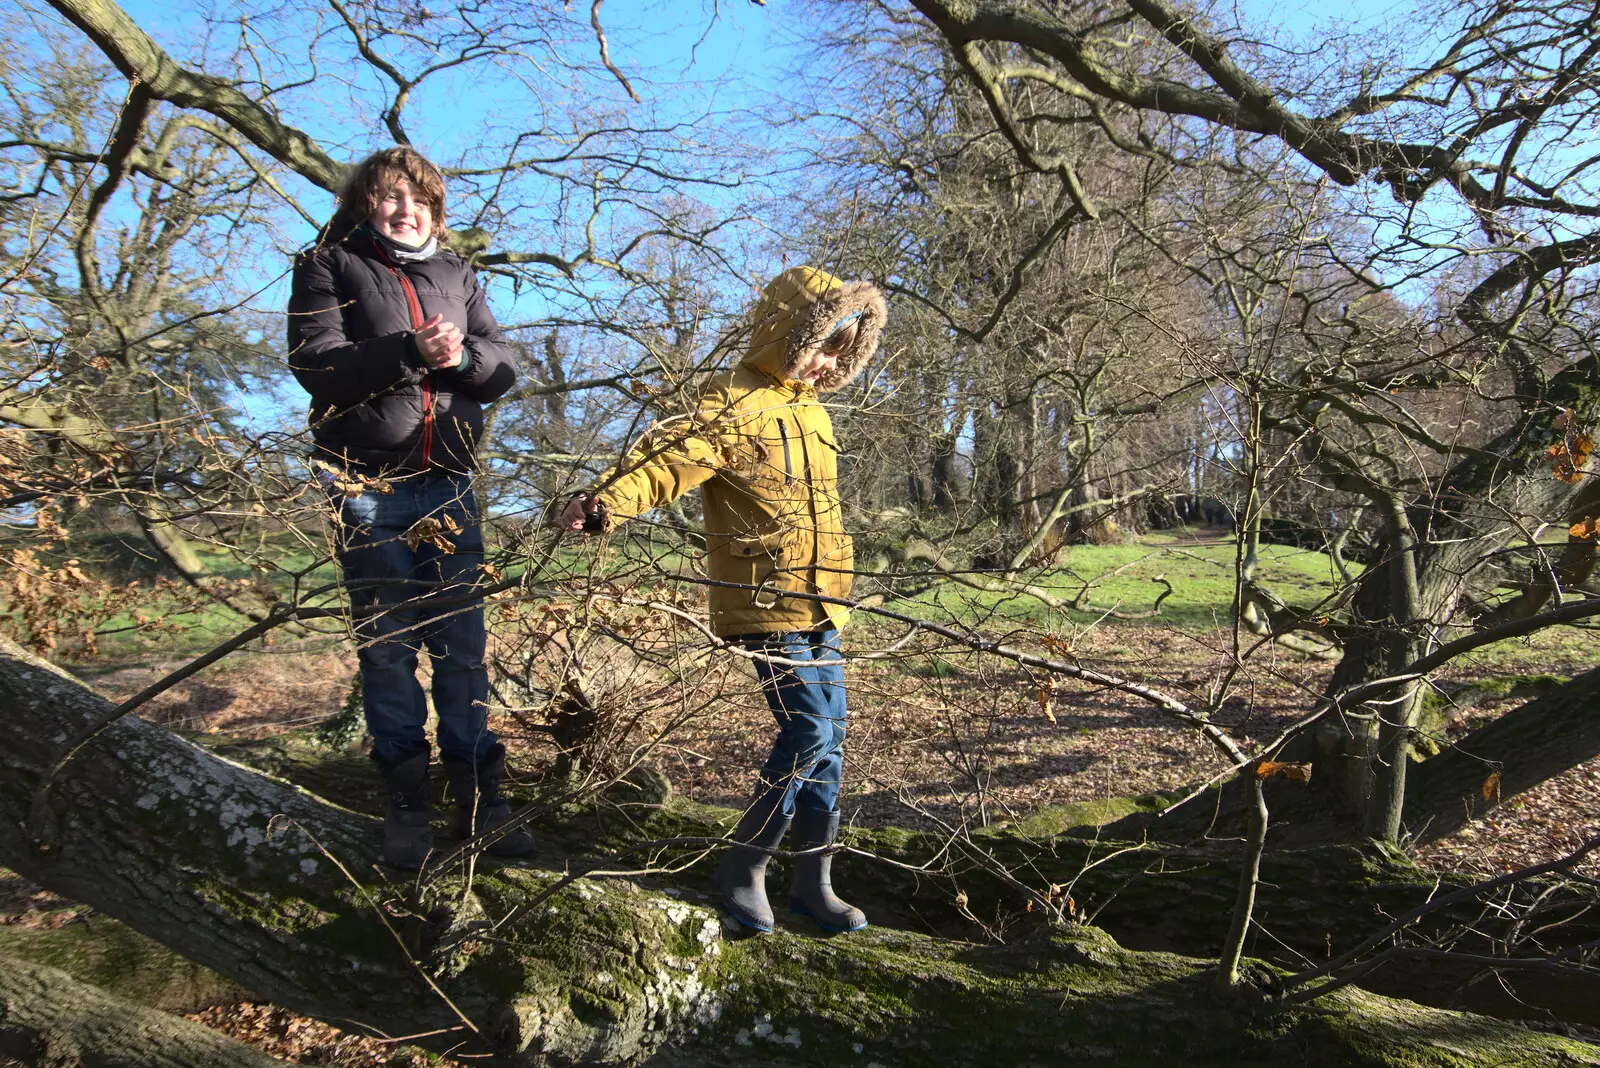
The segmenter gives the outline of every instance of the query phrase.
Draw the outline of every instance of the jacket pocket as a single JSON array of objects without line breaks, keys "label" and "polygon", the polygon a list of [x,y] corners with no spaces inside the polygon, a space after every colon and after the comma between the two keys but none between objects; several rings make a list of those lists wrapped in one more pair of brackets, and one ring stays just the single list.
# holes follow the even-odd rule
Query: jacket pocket
[{"label": "jacket pocket", "polygon": [[759,609],[775,608],[784,592],[800,591],[802,578],[794,572],[792,541],[784,531],[763,534],[737,535],[729,539],[728,551],[732,561],[730,581],[753,587],[750,593],[750,604]]},{"label": "jacket pocket", "polygon": [[[837,479],[839,448],[831,433],[819,428],[812,437],[817,446],[813,451],[811,478],[820,484],[829,484]],[[830,485],[828,491],[833,492]]]}]

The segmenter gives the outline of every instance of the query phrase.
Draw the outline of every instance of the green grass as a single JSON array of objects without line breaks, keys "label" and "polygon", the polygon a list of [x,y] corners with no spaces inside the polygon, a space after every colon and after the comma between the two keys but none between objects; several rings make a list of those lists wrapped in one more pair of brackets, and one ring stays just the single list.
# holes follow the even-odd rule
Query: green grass
[{"label": "green grass", "polygon": [[[152,588],[150,597],[137,606],[144,616],[161,618],[164,625],[156,629],[136,629],[132,612],[120,614],[101,623],[98,660],[125,663],[198,655],[247,628],[251,621],[223,605],[212,603],[197,611],[184,611],[176,598],[159,594]],[[265,582],[284,599],[339,582],[338,566],[306,550],[302,540],[283,532],[236,551],[223,547],[203,545],[195,546],[210,575],[232,581],[247,579]],[[568,540],[541,567],[540,586],[577,578],[623,582],[649,579],[659,572],[691,571],[691,558],[666,544],[662,539],[614,538],[604,542]],[[149,586],[162,570],[151,561],[100,551],[97,556],[112,561],[122,560],[129,570],[126,578]],[[492,545],[488,556],[508,579],[520,577],[530,569],[528,558],[497,552]],[[337,592],[318,598],[336,604]],[[113,578],[102,569],[102,577]]]},{"label": "green grass", "polygon": [[[1159,615],[1131,622],[1156,627],[1204,630],[1229,623],[1235,588],[1235,545],[1231,540],[1203,539],[1158,533],[1128,544],[1074,546],[1064,551],[1052,569],[1025,574],[1024,578],[1056,598],[1071,602],[1089,585],[1085,610],[1068,610],[1065,616],[1075,622],[1093,621],[1112,609],[1125,613],[1149,613],[1163,589],[1158,576],[1171,583],[1172,593],[1163,601]],[[1286,546],[1262,546],[1257,580],[1291,607],[1309,609],[1323,602],[1338,586],[1338,574],[1330,558],[1323,553]],[[1061,616],[1037,598],[1010,591],[980,590],[950,582],[911,601],[911,612],[918,615],[950,615],[1044,625]]]},{"label": "green grass", "polygon": [[[1089,585],[1084,609],[1058,612],[1028,593],[977,589],[951,581],[887,607],[915,616],[957,623],[997,635],[1019,626],[1044,629],[1104,620],[1104,625],[1200,632],[1231,623],[1236,546],[1231,537],[1180,531],[1151,534],[1125,544],[1066,548],[1052,568],[1022,576],[1060,600],[1073,601]],[[238,633],[250,623],[232,610],[216,604],[189,613],[154,590],[138,607],[147,616],[164,617],[165,627],[154,631],[134,631],[131,614],[103,622],[98,660],[127,663],[195,655]],[[697,570],[694,559],[669,539],[640,530],[629,536],[597,541],[572,539],[561,544],[554,558],[541,565],[538,585],[554,586],[569,578],[608,579],[624,585]],[[211,574],[231,580],[262,578],[287,599],[294,594],[296,574],[302,591],[338,582],[338,568],[328,561],[308,572],[315,559],[299,539],[280,533],[240,554],[217,547],[200,547]],[[1459,665],[1471,675],[1551,670],[1573,675],[1593,662],[1592,642],[1582,630],[1558,628],[1484,648]],[[1327,554],[1288,546],[1263,545],[1258,581],[1292,608],[1313,609],[1338,587],[1338,574]],[[109,542],[94,554],[109,565],[118,559],[129,568],[125,580],[153,586],[150,563]],[[1150,612],[1163,588],[1157,576],[1172,585],[1159,614],[1131,620],[1107,615],[1109,609],[1136,616]],[[501,555],[498,561],[506,578],[526,573],[529,561]],[[948,665],[932,664],[921,670],[938,677],[950,670]]]},{"label": "green grass", "polygon": [[251,621],[223,605],[211,604],[198,611],[169,610],[155,601],[140,610],[147,616],[161,617],[163,625],[154,629],[135,629],[135,621],[129,613],[108,618],[98,629],[99,655],[94,658],[96,662],[137,663],[163,658],[181,658],[200,654],[230,638],[251,625]]},{"label": "green grass", "polygon": [[[1173,586],[1158,615],[1132,621],[1116,620],[1124,625],[1204,631],[1229,622],[1234,592],[1235,545],[1228,539],[1190,537],[1180,532],[1151,535],[1129,544],[1072,547],[1064,551],[1053,568],[1024,577],[1059,599],[1072,601],[1089,583],[1088,608],[1064,613],[1074,623],[1092,622],[1111,609],[1126,613],[1148,613],[1163,587],[1153,579],[1162,577]],[[179,612],[155,595],[140,607],[145,615],[165,616],[166,627],[155,631],[133,631],[131,614],[109,619],[101,626],[100,657],[115,661],[191,655],[216,645],[249,625],[247,620],[224,606],[213,605],[196,612]],[[541,567],[541,584],[577,577],[625,582],[691,570],[692,558],[660,539],[614,538],[603,543],[574,541],[560,546],[554,558]],[[975,589],[950,581],[911,600],[895,602],[892,607],[918,616],[956,620],[985,630],[1023,624],[1046,627],[1062,620],[1061,614],[1027,593]],[[262,577],[285,598],[293,595],[296,574],[302,591],[338,581],[337,567],[327,562],[308,572],[315,559],[297,540],[283,534],[244,554],[203,546],[200,551],[212,575],[232,580]],[[1337,574],[1326,554],[1284,546],[1262,546],[1260,580],[1289,605],[1310,608],[1334,590]],[[503,574],[514,578],[528,571],[527,559],[501,558]],[[253,560],[268,566],[266,573],[250,566]]]}]

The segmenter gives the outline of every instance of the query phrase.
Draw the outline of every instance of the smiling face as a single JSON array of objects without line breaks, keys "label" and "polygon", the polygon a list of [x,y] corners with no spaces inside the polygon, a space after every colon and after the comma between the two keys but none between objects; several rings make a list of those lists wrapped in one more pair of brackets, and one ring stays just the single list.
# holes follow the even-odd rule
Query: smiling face
[{"label": "smiling face", "polygon": [[820,380],[832,374],[836,369],[840,358],[854,346],[858,332],[858,318],[852,317],[848,322],[836,329],[827,337],[803,356],[796,365],[793,373],[795,378],[815,385]]},{"label": "smiling face", "polygon": [[825,375],[830,373],[837,367],[839,352],[828,353],[820,348],[813,348],[796,364],[793,374],[795,379],[814,384]]},{"label": "smiling face", "polygon": [[402,244],[413,246],[423,246],[433,234],[433,214],[430,204],[411,184],[407,179],[401,178],[394,183],[378,201],[370,222],[379,233]]}]

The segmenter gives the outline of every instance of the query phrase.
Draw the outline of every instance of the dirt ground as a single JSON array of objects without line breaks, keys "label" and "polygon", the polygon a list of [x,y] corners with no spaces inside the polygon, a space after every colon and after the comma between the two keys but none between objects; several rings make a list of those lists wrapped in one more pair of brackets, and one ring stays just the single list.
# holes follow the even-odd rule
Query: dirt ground
[{"label": "dirt ground", "polygon": [[[930,669],[929,658],[854,667],[850,683],[851,723],[843,807],[845,818],[869,825],[932,826],[936,821],[988,823],[1024,817],[1044,806],[1177,790],[1225,771],[1229,764],[1211,742],[1152,706],[1119,693],[1067,681],[1053,686],[1011,665],[952,655],[942,658],[959,669],[948,675]],[[1600,760],[1592,760],[1508,801],[1503,808],[1453,838],[1419,847],[1413,853],[1424,866],[1443,872],[1497,874],[1561,856],[1600,830]],[[655,759],[680,793],[711,803],[735,806],[747,796],[774,727],[764,702],[752,691],[710,716],[685,723]],[[1220,680],[1215,666],[1227,635],[1196,636],[1143,628],[1088,635],[1073,650],[1103,670],[1144,678],[1187,700],[1202,702]],[[1236,738],[1265,743],[1312,709],[1328,678],[1329,666],[1288,654],[1269,659],[1238,679],[1216,722]],[[1573,675],[1594,666],[1579,650],[1527,649],[1519,670]],[[1460,684],[1507,673],[1503,661],[1467,662],[1443,680]],[[1522,702],[1519,698],[1482,704],[1456,733],[1472,729]]]},{"label": "dirt ground", "polygon": [[[1011,664],[950,650],[924,648],[890,660],[852,663],[845,817],[866,825],[920,825],[1017,819],[1047,805],[1175,790],[1225,770],[1227,762],[1195,730],[1126,695],[1031,674]],[[142,714],[182,730],[255,738],[316,723],[340,709],[355,677],[355,657],[342,646],[289,647],[243,655],[154,699]],[[658,707],[627,707],[634,728],[618,741],[621,754],[648,745],[649,760],[682,796],[733,807],[747,795],[772,737],[773,723],[747,664],[736,664],[714,683],[726,695],[705,705],[653,691]],[[1436,871],[1495,873],[1553,858],[1600,829],[1600,761],[1596,759],[1529,791],[1455,837],[1417,849],[1417,860]],[[265,1003],[214,1007],[192,1017],[293,1063],[369,1068],[430,1064],[420,1053],[313,1021]],[[1105,670],[1149,678],[1190,699],[1202,700],[1222,682],[1216,665],[1230,638],[1124,626],[1075,635],[1069,651]],[[1218,723],[1239,739],[1266,740],[1305,713],[1326,681],[1328,666],[1287,653],[1267,658],[1234,680]],[[49,926],[72,922],[83,909],[0,872],[0,925]],[[113,699],[137,693],[177,662],[120,668],[91,675],[92,683]],[[495,718],[524,768],[549,762],[548,736],[524,729],[525,714]],[[1591,667],[1581,649],[1560,646],[1519,655],[1521,669],[1571,674]],[[1508,671],[1504,662],[1461,665],[1457,679]],[[1508,701],[1475,710],[1476,723],[1517,703]],[[638,687],[611,695],[621,702]]]},{"label": "dirt ground", "polygon": [[[843,808],[846,820],[874,826],[970,821],[982,825],[1026,816],[1042,806],[1176,790],[1226,770],[1227,761],[1198,733],[1148,704],[1119,693],[1029,673],[1009,663],[952,649],[921,648],[881,661],[854,661],[848,671],[850,723]],[[615,749],[626,756],[648,746],[646,758],[687,798],[733,807],[747,798],[775,727],[749,665],[736,661],[723,675],[698,680],[721,696],[680,701],[677,689],[636,683],[604,697],[601,710],[638,719]],[[176,729],[257,739],[319,722],[340,709],[355,679],[355,655],[340,645],[248,652],[155,698],[141,714]],[[1526,793],[1450,840],[1419,848],[1418,860],[1442,871],[1501,872],[1560,855],[1600,824],[1600,761],[1590,761]],[[1145,679],[1189,701],[1204,702],[1223,680],[1217,666],[1230,638],[1127,626],[1075,635],[1070,653],[1101,670]],[[1235,679],[1216,722],[1241,740],[1266,742],[1313,707],[1330,671],[1327,665],[1286,653],[1260,657]],[[1518,671],[1575,674],[1594,666],[1581,646],[1559,644],[1516,651],[1510,667],[1503,658],[1461,664],[1446,680],[1460,683]],[[553,753],[547,735],[524,728],[532,717],[498,714],[494,723],[528,769],[547,765]],[[119,699],[140,691],[179,662],[112,669],[89,678],[103,693]],[[1510,698],[1478,707],[1464,730],[1519,703]]]}]

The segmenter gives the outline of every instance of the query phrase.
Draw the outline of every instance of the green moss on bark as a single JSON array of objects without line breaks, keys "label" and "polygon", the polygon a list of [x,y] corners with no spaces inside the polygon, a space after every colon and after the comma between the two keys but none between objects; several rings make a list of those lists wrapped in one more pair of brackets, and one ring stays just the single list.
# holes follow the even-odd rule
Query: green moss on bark
[{"label": "green moss on bark", "polygon": [[[538,870],[483,864],[469,887],[445,880],[394,922],[424,970],[512,1063],[793,1064],[968,1064],[1093,1063],[1454,1065],[1487,1050],[1505,1064],[1600,1063],[1588,1047],[1455,1014],[1398,1005],[1356,991],[1331,999],[1316,1012],[1269,1013],[1247,1001],[1218,1005],[1206,960],[1125,948],[1097,930],[1048,928],[963,845],[950,872],[926,876],[848,856],[835,865],[842,890],[864,903],[878,925],[857,935],[829,939],[798,923],[769,938],[723,943],[716,916],[693,896],[707,888],[705,863],[670,877],[678,897],[631,880],[578,880],[543,899],[561,869],[646,840],[721,835],[734,813],[674,801],[662,805],[596,806],[559,813],[537,828],[544,844]],[[274,840],[210,877],[166,863],[181,875],[191,925],[220,921],[211,957],[248,975],[259,963],[227,959],[229,949],[269,957],[282,994],[312,1012],[432,1026],[447,1015],[360,897],[331,870],[297,868],[318,855],[298,841]],[[176,839],[171,858],[201,829],[214,838],[265,826],[258,812],[226,819],[194,795],[227,782],[324,837],[365,874],[377,830],[300,794],[210,770],[142,727],[141,745],[194,778],[188,792],[158,766],[150,811],[202,821]],[[1150,847],[1098,866],[1074,893],[1099,895],[1143,921],[1222,926],[1235,866],[1227,849],[1204,857]],[[1069,880],[1100,845],[1020,825],[977,834],[976,843],[1037,887]],[[1403,893],[1408,883],[1392,858],[1355,855],[1331,867],[1327,858],[1275,858],[1267,878],[1351,879],[1381,903],[1385,876]],[[370,771],[298,754],[292,742],[278,748],[275,771],[343,797],[370,796]],[[848,840],[882,855],[920,864],[947,845],[939,837],[900,830],[852,830]],[[977,944],[981,930],[955,903],[959,888],[968,912],[1006,924],[1006,945]],[[142,833],[140,855],[117,858],[152,873],[162,842]],[[1298,932],[1318,917],[1314,901],[1270,921]],[[104,828],[91,833],[79,824],[77,842],[113,844]],[[146,898],[107,896],[136,916]],[[100,801],[107,812],[138,791],[130,788]],[[127,776],[129,764],[106,762],[101,774]]]},{"label": "green moss on bark", "polygon": [[231,1003],[251,997],[243,987],[179,955],[108,917],[96,916],[58,928],[0,927],[0,954],[59,969],[79,981],[102,989],[111,994],[149,1007],[174,1012],[194,1012],[215,1005]]}]

